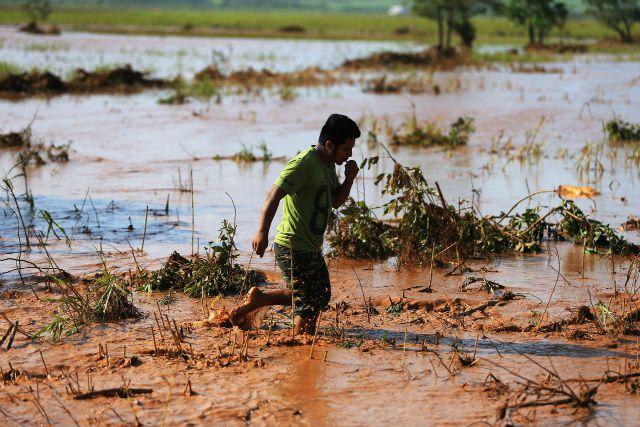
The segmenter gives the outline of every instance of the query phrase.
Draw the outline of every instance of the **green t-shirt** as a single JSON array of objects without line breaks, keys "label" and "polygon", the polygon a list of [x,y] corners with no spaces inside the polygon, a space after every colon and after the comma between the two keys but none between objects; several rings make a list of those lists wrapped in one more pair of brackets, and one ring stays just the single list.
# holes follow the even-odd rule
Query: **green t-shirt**
[{"label": "green t-shirt", "polygon": [[278,227],[275,242],[283,246],[289,247],[289,239],[291,239],[294,250],[322,251],[323,237],[329,218],[332,202],[339,187],[339,184],[334,165],[325,165],[315,148],[311,147],[291,159],[280,174],[275,184],[288,194],[284,197],[284,208],[282,220]]}]

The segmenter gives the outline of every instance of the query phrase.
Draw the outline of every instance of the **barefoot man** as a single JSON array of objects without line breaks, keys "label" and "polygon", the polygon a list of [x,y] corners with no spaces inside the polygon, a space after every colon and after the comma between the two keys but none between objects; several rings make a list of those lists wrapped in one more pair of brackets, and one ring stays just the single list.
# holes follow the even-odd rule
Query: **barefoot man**
[{"label": "barefoot man", "polygon": [[[330,301],[331,290],[328,270],[322,254],[323,236],[327,227],[331,207],[337,209],[346,201],[359,170],[355,161],[349,160],[356,140],[360,135],[360,130],[354,121],[344,115],[331,114],[322,128],[317,144],[306,149],[290,160],[284,168],[267,196],[263,206],[258,230],[252,242],[254,252],[262,257],[268,245],[268,232],[280,202],[284,197],[284,207],[282,220],[277,228],[277,234],[274,240],[274,249],[276,261],[288,286],[287,289],[263,291],[255,287],[250,289],[244,303],[231,312],[231,322],[241,326],[247,314],[259,308],[273,305],[292,306],[292,290],[295,309],[294,333],[313,334],[317,317]],[[345,178],[341,185],[338,180],[335,165],[343,165]],[[293,269],[293,284],[291,279]]]}]

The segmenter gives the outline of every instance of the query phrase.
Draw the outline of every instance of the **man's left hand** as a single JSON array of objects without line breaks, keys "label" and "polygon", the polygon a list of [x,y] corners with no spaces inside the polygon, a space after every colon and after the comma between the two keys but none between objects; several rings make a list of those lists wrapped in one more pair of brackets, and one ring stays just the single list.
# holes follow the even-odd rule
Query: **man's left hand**
[{"label": "man's left hand", "polygon": [[346,162],[345,167],[345,178],[348,180],[353,180],[356,178],[359,171],[359,168],[357,164],[354,160],[350,160]]}]

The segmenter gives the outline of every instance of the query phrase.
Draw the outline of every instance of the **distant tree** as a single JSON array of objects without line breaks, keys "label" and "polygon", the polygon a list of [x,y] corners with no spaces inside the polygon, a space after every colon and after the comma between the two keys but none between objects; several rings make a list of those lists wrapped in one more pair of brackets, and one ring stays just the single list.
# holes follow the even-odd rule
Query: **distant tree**
[{"label": "distant tree", "polygon": [[563,28],[568,16],[568,11],[564,3],[554,0],[507,0],[504,6],[503,11],[506,17],[520,25],[526,26],[528,31],[529,45],[543,45],[546,36],[553,27]]},{"label": "distant tree", "polygon": [[622,42],[629,43],[633,41],[632,30],[634,23],[640,21],[640,2],[636,0],[587,0],[588,6],[588,12],[609,28],[617,32]]},{"label": "distant tree", "polygon": [[437,47],[439,51],[446,51],[451,48],[453,31],[460,36],[463,45],[470,48],[475,40],[476,34],[476,30],[471,20],[473,16],[483,10],[487,1],[469,0],[414,0],[413,5],[413,10],[417,15],[426,17],[435,20],[438,26],[438,40]]},{"label": "distant tree", "polygon": [[49,0],[28,0],[23,3],[23,8],[30,18],[30,23],[36,25],[39,20],[45,21],[51,13],[52,9]]}]

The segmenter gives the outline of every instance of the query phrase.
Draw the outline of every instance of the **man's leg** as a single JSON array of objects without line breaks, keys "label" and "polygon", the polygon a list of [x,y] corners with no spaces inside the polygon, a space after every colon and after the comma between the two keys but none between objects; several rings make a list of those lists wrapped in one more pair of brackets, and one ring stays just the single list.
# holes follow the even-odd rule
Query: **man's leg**
[{"label": "man's leg", "polygon": [[291,289],[285,289],[262,291],[256,287],[252,287],[247,294],[244,303],[230,312],[230,319],[233,324],[240,324],[247,314],[255,310],[266,306],[279,305],[291,305]]}]

